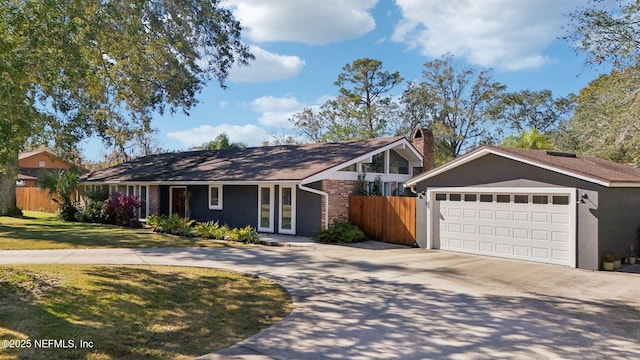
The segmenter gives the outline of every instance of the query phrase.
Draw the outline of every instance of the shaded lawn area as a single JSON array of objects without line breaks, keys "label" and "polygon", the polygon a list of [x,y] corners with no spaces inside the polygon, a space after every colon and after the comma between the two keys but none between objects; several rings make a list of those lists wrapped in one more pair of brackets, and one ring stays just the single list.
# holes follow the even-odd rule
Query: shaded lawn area
[{"label": "shaded lawn area", "polygon": [[156,233],[143,229],[133,229],[95,224],[72,222],[65,222],[57,219],[54,214],[30,211],[25,211],[22,218],[8,217],[0,217],[0,250],[60,249],[71,248],[151,248],[174,247],[192,247],[245,246],[242,244],[229,244],[210,240],[172,236]]},{"label": "shaded lawn area", "polygon": [[[31,340],[31,348],[5,348],[0,351],[0,359],[188,359],[230,346],[268,327],[288,315],[292,309],[292,301],[287,291],[267,279],[212,269],[152,266],[17,265],[0,268],[0,340]],[[35,348],[35,340],[56,339],[69,348]],[[91,341],[93,348],[86,346]]]}]

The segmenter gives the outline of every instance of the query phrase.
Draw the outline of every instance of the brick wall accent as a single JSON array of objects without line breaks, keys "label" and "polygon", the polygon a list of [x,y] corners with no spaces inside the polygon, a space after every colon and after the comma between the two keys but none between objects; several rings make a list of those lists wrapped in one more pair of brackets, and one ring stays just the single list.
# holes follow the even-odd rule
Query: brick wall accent
[{"label": "brick wall accent", "polygon": [[423,155],[423,164],[422,168],[414,168],[414,176],[424,171],[428,171],[435,168],[435,160],[434,156],[435,146],[433,133],[430,130],[422,128],[418,128],[413,131],[411,140],[412,144],[421,155]]},{"label": "brick wall accent", "polygon": [[147,193],[148,199],[148,207],[149,215],[159,215],[159,205],[160,201],[159,196],[160,198],[159,186],[157,185],[149,185],[148,188],[148,195]]},{"label": "brick wall accent", "polygon": [[[349,196],[357,193],[357,181],[353,180],[325,180],[327,179],[323,180],[322,179],[321,190],[328,194],[329,207],[328,218],[329,224],[330,226],[338,222],[343,222],[348,221],[349,210]],[[323,201],[321,213],[322,219],[322,224],[324,229],[324,224],[326,205]]]}]

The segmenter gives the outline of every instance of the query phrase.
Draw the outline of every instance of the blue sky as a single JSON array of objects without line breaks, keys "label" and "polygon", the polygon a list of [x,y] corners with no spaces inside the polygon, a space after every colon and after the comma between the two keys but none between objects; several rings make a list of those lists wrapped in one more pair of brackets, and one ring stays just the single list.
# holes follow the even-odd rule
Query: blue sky
[{"label": "blue sky", "polygon": [[[565,14],[572,12],[583,0],[345,0],[224,0],[224,6],[231,8],[244,27],[243,39],[253,49],[256,59],[249,67],[233,68],[225,90],[220,89],[214,81],[199,95],[200,104],[186,116],[180,114],[157,116],[151,125],[158,130],[157,141],[161,147],[170,150],[184,149],[207,142],[223,132],[227,133],[232,141],[258,147],[275,133],[293,132],[287,119],[305,107],[318,106],[339,93],[333,84],[344,65],[356,59],[368,57],[382,61],[384,70],[400,72],[405,81],[419,79],[425,62],[451,52],[462,65],[493,69],[494,80],[507,85],[507,91],[550,89],[556,97],[578,92],[597,76],[593,69],[584,69],[582,58],[574,53],[565,42],[558,40],[567,21]],[[84,145],[83,152],[89,160],[99,160],[106,150],[92,141]],[[392,94],[401,94],[404,84],[392,90]]]}]

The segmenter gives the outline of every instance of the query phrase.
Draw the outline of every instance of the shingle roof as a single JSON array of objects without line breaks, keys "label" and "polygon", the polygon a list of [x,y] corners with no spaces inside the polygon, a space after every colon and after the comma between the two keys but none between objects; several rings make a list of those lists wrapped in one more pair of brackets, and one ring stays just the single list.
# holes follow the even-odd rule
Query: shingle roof
[{"label": "shingle roof", "polygon": [[488,146],[483,146],[432,170],[419,175],[406,182],[408,186],[412,186],[419,182],[448,170],[454,168],[474,159],[488,154],[492,154],[509,158],[570,176],[607,186],[618,186],[625,185],[640,186],[640,169],[635,167],[586,155],[564,156],[555,155],[544,150],[535,150]]},{"label": "shingle roof", "polygon": [[291,181],[302,180],[323,171],[376,150],[381,147],[400,141],[405,137],[394,137],[392,138],[379,138],[347,142],[273,146],[241,149],[228,149],[209,151],[195,151],[159,154],[146,156],[102,170],[89,173],[82,178],[82,182],[162,182],[185,181]]}]

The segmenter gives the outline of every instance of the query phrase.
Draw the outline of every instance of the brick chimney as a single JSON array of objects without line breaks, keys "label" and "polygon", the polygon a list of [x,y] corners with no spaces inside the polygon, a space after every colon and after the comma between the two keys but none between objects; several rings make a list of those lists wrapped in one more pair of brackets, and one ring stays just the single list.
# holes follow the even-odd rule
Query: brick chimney
[{"label": "brick chimney", "polygon": [[431,170],[431,169],[435,168],[435,163],[434,152],[435,146],[434,137],[431,131],[427,129],[423,128],[416,128],[413,132],[411,138],[412,145],[414,146],[423,157],[423,164],[422,168],[414,168],[414,174],[418,174],[422,172]]}]

